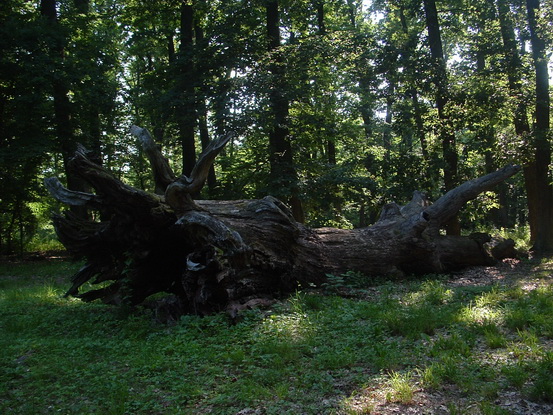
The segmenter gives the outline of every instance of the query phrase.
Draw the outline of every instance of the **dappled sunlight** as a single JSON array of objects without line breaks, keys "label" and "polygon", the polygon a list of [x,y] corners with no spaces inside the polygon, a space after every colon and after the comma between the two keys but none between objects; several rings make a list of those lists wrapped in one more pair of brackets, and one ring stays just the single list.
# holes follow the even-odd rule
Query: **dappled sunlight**
[{"label": "dappled sunlight", "polygon": [[462,307],[458,314],[458,322],[468,325],[473,325],[482,326],[500,324],[504,321],[504,311],[498,308],[486,305],[487,306],[479,306],[475,303],[471,303],[466,306]]},{"label": "dappled sunlight", "polygon": [[[523,278],[512,281],[512,286],[500,285],[454,287],[444,276],[430,277],[423,281],[387,282],[367,288],[350,288],[347,298],[318,291],[298,292],[266,309],[247,310],[233,321],[225,313],[206,316],[184,316],[172,326],[159,325],[145,309],[130,311],[63,297],[64,290],[49,279],[38,281],[21,280],[0,292],[1,326],[13,340],[3,342],[6,355],[1,362],[15,374],[7,379],[11,389],[30,398],[28,406],[36,409],[47,396],[63,395],[66,385],[79,385],[88,404],[101,412],[112,405],[142,413],[160,413],[177,405],[183,413],[253,414],[258,413],[361,414],[490,413],[485,411],[513,410],[517,413],[544,415],[553,412],[550,389],[553,385],[553,290],[544,278],[536,288],[526,292],[517,285]],[[111,395],[101,379],[108,375],[124,393]],[[101,401],[97,396],[107,396],[108,402]],[[64,408],[69,408],[75,402],[67,401]],[[57,379],[47,385],[43,379]],[[16,375],[25,372],[24,379]]]},{"label": "dappled sunlight", "polygon": [[434,280],[427,280],[422,283],[419,290],[407,293],[405,297],[405,302],[410,305],[413,305],[426,303],[436,305],[445,304],[453,299],[454,293],[452,289],[446,287],[443,282]]},{"label": "dappled sunlight", "polygon": [[290,313],[292,314],[278,315],[272,315],[267,317],[260,326],[260,331],[267,336],[278,338],[283,338],[295,341],[302,341],[312,336],[315,331],[315,327],[310,320],[306,313]]},{"label": "dappled sunlight", "polygon": [[48,305],[53,305],[63,307],[89,307],[90,305],[77,298],[70,296],[65,297],[65,290],[50,284],[43,285],[38,285],[25,289],[19,288],[0,290],[0,302],[25,304],[26,303],[33,304],[33,306]]},{"label": "dappled sunlight", "polygon": [[304,305],[307,296],[298,292],[290,297],[285,305],[289,309],[283,312],[270,314],[260,323],[259,332],[265,336],[277,339],[281,339],[294,342],[300,342],[305,341],[313,337],[316,332],[316,326],[310,317],[308,308]]}]

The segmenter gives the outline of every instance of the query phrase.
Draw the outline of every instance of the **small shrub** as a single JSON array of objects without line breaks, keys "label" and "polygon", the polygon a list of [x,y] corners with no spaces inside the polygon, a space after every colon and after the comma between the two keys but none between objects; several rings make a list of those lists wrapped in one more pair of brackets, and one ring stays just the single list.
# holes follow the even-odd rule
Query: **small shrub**
[{"label": "small shrub", "polygon": [[511,411],[507,410],[487,401],[483,401],[479,403],[479,408],[482,415],[514,415]]},{"label": "small shrub", "polygon": [[422,297],[424,301],[431,305],[440,305],[445,303],[452,299],[453,295],[453,291],[450,289],[446,289],[442,281],[432,280],[428,280],[423,282],[421,286],[421,291]]},{"label": "small shrub", "polygon": [[378,342],[371,346],[364,355],[368,358],[367,359],[376,370],[391,370],[399,368],[401,365],[401,359],[403,354],[396,343],[382,343]]},{"label": "small shrub", "polygon": [[402,404],[410,404],[413,400],[415,389],[412,383],[412,377],[410,372],[404,373],[395,372],[391,372],[390,377],[389,383],[391,390],[386,395],[386,400],[390,402],[398,402]]},{"label": "small shrub", "polygon": [[440,363],[432,363],[431,365],[426,367],[422,370],[419,370],[419,374],[421,378],[422,385],[426,388],[433,389],[438,389],[442,384],[443,379],[442,376],[443,370]]},{"label": "small shrub", "polygon": [[510,385],[520,390],[529,378],[529,374],[527,368],[523,365],[519,363],[514,364],[502,367],[501,371]]},{"label": "small shrub", "polygon": [[466,357],[471,354],[471,349],[469,345],[461,336],[456,333],[454,333],[448,336],[440,336],[436,339],[430,352],[430,354],[434,356],[438,356],[442,354],[452,354]]},{"label": "small shrub", "polygon": [[525,329],[531,325],[533,318],[533,314],[531,310],[523,308],[517,308],[509,311],[505,318],[505,323],[508,328],[515,330],[521,330]]},{"label": "small shrub", "polygon": [[326,274],[326,280],[321,286],[324,292],[328,294],[335,294],[345,287],[345,281],[343,275]]},{"label": "small shrub", "polygon": [[303,297],[303,301],[305,305],[305,307],[309,310],[317,311],[322,309],[324,305],[324,298],[322,298],[322,296],[314,294],[308,294]]},{"label": "small shrub", "polygon": [[332,370],[349,367],[355,363],[355,355],[351,351],[343,350],[335,349],[337,350],[330,350],[320,353],[315,356],[315,363],[317,367],[321,369]]},{"label": "small shrub", "polygon": [[483,333],[485,340],[487,346],[492,349],[496,349],[505,347],[507,343],[507,340],[496,325],[488,325],[483,329]]},{"label": "small shrub", "polygon": [[549,403],[553,403],[553,352],[546,352],[541,359],[536,365],[536,373],[534,381],[530,389],[530,397],[533,399]]}]

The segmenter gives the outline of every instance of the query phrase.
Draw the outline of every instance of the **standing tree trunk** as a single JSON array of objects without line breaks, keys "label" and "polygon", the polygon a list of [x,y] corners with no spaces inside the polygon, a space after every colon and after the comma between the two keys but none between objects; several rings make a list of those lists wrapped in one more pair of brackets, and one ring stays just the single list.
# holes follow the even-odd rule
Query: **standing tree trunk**
[{"label": "standing tree trunk", "polygon": [[[206,149],[210,142],[208,124],[208,111],[206,101],[207,87],[204,79],[199,80],[200,87],[199,88],[196,105],[198,109],[198,126],[202,151]],[[200,23],[197,18],[194,23],[194,30],[196,38],[196,43],[197,47],[205,47],[207,44],[204,37],[204,33]],[[208,190],[212,191],[216,185],[216,177],[214,168],[212,164],[207,179]],[[203,72],[200,70],[196,70],[198,74]]]},{"label": "standing tree trunk", "polygon": [[[323,39],[326,37],[325,14],[324,0],[316,0],[315,4],[319,36]],[[336,165],[336,144],[333,137],[326,140],[326,148],[327,158],[328,164],[332,165]],[[323,88],[328,86],[325,81]]]},{"label": "standing tree trunk", "polygon": [[[71,103],[69,99],[69,89],[67,77],[63,63],[65,54],[64,50],[65,44],[65,40],[60,28],[56,8],[56,0],[41,0],[40,5],[40,12],[46,23],[49,29],[48,46],[51,61],[53,62],[55,68],[52,80],[52,85],[54,112],[54,120],[56,133],[58,140],[58,145],[62,154],[67,181],[67,185],[69,189],[79,191],[84,191],[88,190],[84,182],[72,172],[68,165],[69,160],[76,148],[76,144],[71,117]],[[87,217],[87,210],[82,206],[72,206],[71,209],[73,213],[84,219]]]},{"label": "standing tree trunk", "polygon": [[[490,21],[497,21],[497,14],[493,2],[482,4],[476,16],[476,26],[477,30],[475,50],[476,70],[473,77],[477,80],[476,94],[473,99],[477,106],[474,123],[476,127],[474,131],[476,140],[484,154],[484,162],[485,174],[497,170],[497,162],[495,158],[498,147],[495,127],[498,110],[497,100],[493,96],[489,76],[489,71],[487,60],[492,51],[490,47],[490,35],[488,31]],[[499,228],[508,227],[507,196],[507,187],[502,184],[497,187],[495,192],[498,199],[498,207],[490,210],[488,216],[492,224]]]},{"label": "standing tree trunk", "polygon": [[534,203],[535,207],[535,236],[533,250],[540,255],[553,253],[553,189],[550,176],[549,168],[551,161],[551,148],[549,140],[550,126],[550,108],[548,62],[548,57],[546,49],[545,36],[538,20],[540,13],[540,0],[527,0],[528,22],[531,36],[532,54],[535,71],[535,122],[532,135],[535,151],[535,195],[536,199]]},{"label": "standing tree trunk", "polygon": [[[440,121],[439,132],[442,143],[442,151],[444,163],[444,182],[446,191],[453,189],[458,183],[458,156],[456,148],[456,142],[454,130],[451,120],[450,110],[446,107],[450,100],[448,84],[448,80],[446,64],[444,56],[437,10],[435,0],[424,0],[423,3],[428,33],[428,38],[434,70],[434,75],[433,79],[436,89],[436,104]],[[453,217],[449,223],[445,224],[447,234],[454,235],[460,235],[460,225],[457,217]]]},{"label": "standing tree trunk", "polygon": [[182,173],[189,176],[196,162],[195,147],[195,130],[196,122],[194,78],[195,74],[193,55],[193,31],[194,11],[192,6],[183,1],[180,11],[180,44],[177,62],[178,68],[177,90],[178,96],[176,110],[177,123],[179,128],[183,160],[182,169]]},{"label": "standing tree trunk", "polygon": [[[530,135],[530,126],[528,120],[528,109],[524,98],[522,78],[522,61],[518,51],[514,28],[513,17],[510,9],[509,4],[506,0],[497,0],[497,7],[506,65],[505,71],[507,75],[509,88],[511,95],[515,101],[514,104],[513,122],[516,134],[526,143]],[[529,215],[529,221],[531,241],[535,241],[537,230],[536,215],[537,217],[537,203],[539,198],[535,188],[536,176],[536,169],[535,160],[532,156],[525,160],[523,170]]]},{"label": "standing tree trunk", "polygon": [[[415,126],[415,133],[419,141],[423,158],[427,165],[429,161],[428,147],[425,133],[424,122],[422,116],[417,89],[414,85],[415,80],[417,77],[417,72],[413,62],[413,57],[417,44],[418,37],[410,33],[407,20],[404,3],[399,3],[399,17],[403,33],[407,36],[407,41],[404,46],[402,57],[408,80],[412,85],[408,90],[408,94],[411,99],[413,108],[413,115]],[[427,176],[432,183],[432,175],[429,169]]]},{"label": "standing tree trunk", "polygon": [[300,222],[304,222],[304,214],[302,204],[299,198],[298,180],[294,164],[292,147],[289,132],[289,102],[284,93],[287,89],[286,85],[284,60],[281,49],[279,6],[278,0],[272,0],[267,3],[266,12],[268,51],[271,56],[270,72],[272,80],[269,93],[273,120],[271,130],[269,134],[270,188],[277,190],[275,194],[286,199],[291,206],[294,218]]},{"label": "standing tree trunk", "polygon": [[[326,273],[342,274],[352,270],[372,275],[442,272],[471,265],[491,264],[494,260],[486,246],[487,236],[481,234],[469,237],[439,235],[439,228],[454,216],[464,204],[516,173],[519,167],[509,166],[451,190],[432,205],[421,192],[415,192],[412,201],[402,208],[393,203],[385,206],[379,221],[371,227],[352,230],[328,228],[310,229],[296,222],[287,206],[273,197],[256,200],[214,201],[194,201],[190,195],[197,194],[205,182],[211,163],[231,136],[215,139],[200,157],[190,176],[175,176],[167,161],[159,152],[147,130],[133,126],[132,132],[139,137],[150,160],[157,186],[166,190],[163,196],[147,193],[124,184],[102,167],[90,161],[83,150],[78,150],[69,166],[96,189],[96,194],[66,190],[54,177],[45,182],[54,197],[69,205],[85,206],[106,212],[109,221],[99,222],[85,221],[70,214],[54,215],[54,224],[60,240],[76,258],[84,258],[87,264],[74,276],[68,293],[89,301],[101,298],[104,302],[138,304],[157,292],[172,293],[180,312],[203,314],[226,309],[231,310],[252,300],[291,292],[301,286],[323,283]],[[88,281],[105,284],[103,288],[81,293],[80,288]]]}]

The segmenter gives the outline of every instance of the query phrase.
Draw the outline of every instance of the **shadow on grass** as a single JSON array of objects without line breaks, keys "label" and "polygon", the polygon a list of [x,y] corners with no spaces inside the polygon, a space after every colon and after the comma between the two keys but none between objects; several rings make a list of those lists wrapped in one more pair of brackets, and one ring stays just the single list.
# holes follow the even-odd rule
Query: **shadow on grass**
[{"label": "shadow on grass", "polygon": [[531,289],[522,289],[523,281],[507,286],[451,287],[442,276],[417,281],[385,282],[367,288],[358,283],[347,298],[315,292],[299,292],[268,310],[248,310],[236,325],[224,314],[205,317],[185,316],[174,327],[157,324],[147,310],[140,309],[118,313],[111,307],[62,298],[65,287],[59,282],[73,264],[38,270],[28,266],[16,269],[0,268],[0,327],[3,331],[0,382],[0,412],[18,414],[39,413],[226,414],[331,414],[382,413],[397,405],[448,407],[451,414],[476,405],[481,413],[508,413],[509,402],[530,401],[532,413],[550,413],[553,399],[553,355],[551,351],[553,292],[546,277]]}]

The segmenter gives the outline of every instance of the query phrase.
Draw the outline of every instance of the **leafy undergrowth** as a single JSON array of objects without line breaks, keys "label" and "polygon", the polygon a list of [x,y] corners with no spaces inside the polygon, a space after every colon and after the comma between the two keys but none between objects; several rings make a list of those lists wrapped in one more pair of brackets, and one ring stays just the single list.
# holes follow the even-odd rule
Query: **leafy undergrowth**
[{"label": "leafy undergrowth", "polygon": [[299,292],[268,310],[247,310],[237,322],[222,314],[206,317],[187,316],[171,327],[155,322],[148,310],[115,309],[101,304],[87,304],[62,296],[67,284],[64,278],[79,266],[61,261],[0,265],[0,413],[21,414],[361,414],[553,414],[553,287],[549,263],[509,263],[496,268],[480,268],[455,276],[429,276],[419,280],[371,282],[352,274],[329,280],[324,290]]}]

